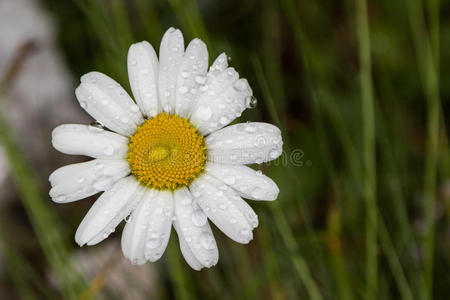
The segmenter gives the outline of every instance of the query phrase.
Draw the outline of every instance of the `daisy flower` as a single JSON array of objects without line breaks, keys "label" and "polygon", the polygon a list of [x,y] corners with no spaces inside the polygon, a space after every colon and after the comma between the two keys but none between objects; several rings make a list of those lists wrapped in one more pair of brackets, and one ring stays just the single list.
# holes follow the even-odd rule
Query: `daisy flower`
[{"label": "daisy flower", "polygon": [[75,92],[81,107],[97,121],[90,125],[68,124],[58,126],[52,133],[52,144],[59,151],[67,154],[90,156],[93,160],[62,167],[53,172],[49,179],[52,186],[50,193],[52,200],[58,203],[72,202],[102,192],[80,224],[74,238],[79,245],[94,245],[107,238],[124,218],[126,222],[122,235],[121,244],[124,256],[137,265],[158,260],[165,251],[173,225],[178,235],[181,251],[187,263],[195,270],[215,265],[218,260],[218,250],[208,219],[230,238],[240,243],[248,243],[253,237],[252,230],[259,225],[257,215],[244,199],[275,201],[279,192],[277,185],[267,176],[244,165],[265,162],[278,158],[282,151],[282,140],[280,130],[271,124],[255,122],[241,123],[227,126],[255,101],[246,79],[240,78],[234,68],[228,66],[226,54],[219,55],[208,70],[208,54],[206,45],[199,39],[192,40],[185,50],[182,32],[171,27],[162,38],[158,58],[152,46],[145,41],[131,45],[128,54],[128,74],[134,101],[121,86],[108,76],[97,72],[85,74]]}]

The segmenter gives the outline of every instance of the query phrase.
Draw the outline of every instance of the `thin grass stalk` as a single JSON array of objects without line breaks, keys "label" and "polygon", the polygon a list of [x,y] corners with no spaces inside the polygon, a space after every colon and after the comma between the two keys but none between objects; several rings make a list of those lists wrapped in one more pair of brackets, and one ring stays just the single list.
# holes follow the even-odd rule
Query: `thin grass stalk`
[{"label": "thin grass stalk", "polygon": [[371,64],[371,53],[369,24],[368,17],[367,4],[366,0],[356,0],[356,20],[359,52],[360,68],[360,73],[362,120],[363,141],[364,193],[366,200],[366,213],[367,217],[366,222],[366,281],[367,285],[366,290],[366,295],[367,299],[377,299],[378,283],[377,218],[376,187],[375,142],[375,129],[374,106]]},{"label": "thin grass stalk", "polygon": [[400,295],[403,300],[414,300],[411,290],[405,275],[400,261],[397,255],[388,231],[382,217],[379,213],[379,234],[382,246],[387,258],[395,280],[399,289]]},{"label": "thin grass stalk", "polygon": [[[420,243],[423,250],[424,264],[423,272],[425,279],[425,283],[423,296],[428,299],[432,299],[434,256],[436,196],[438,147],[439,131],[440,102],[439,89],[439,79],[437,67],[438,58],[433,56],[439,54],[438,46],[439,36],[439,25],[438,8],[433,8],[431,13],[432,21],[431,20],[434,39],[434,46],[431,45],[430,39],[425,29],[425,24],[422,3],[417,0],[406,0],[409,21],[415,49],[420,78],[422,83],[426,100],[427,114],[427,137],[425,161],[424,192],[424,230]],[[437,1],[430,7],[435,7],[438,3]],[[433,46],[436,48],[433,52]]]}]

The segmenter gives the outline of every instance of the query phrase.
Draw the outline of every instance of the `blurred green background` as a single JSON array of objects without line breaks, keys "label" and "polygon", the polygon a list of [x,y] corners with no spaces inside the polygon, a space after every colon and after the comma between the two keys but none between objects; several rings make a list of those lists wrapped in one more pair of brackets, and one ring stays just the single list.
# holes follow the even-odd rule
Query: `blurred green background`
[{"label": "blurred green background", "polygon": [[[450,107],[450,2],[435,0],[325,1],[303,0],[232,0],[228,1],[186,0],[151,1],[147,0],[41,1],[19,0],[25,6],[33,6],[50,21],[52,50],[59,53],[69,79],[69,96],[45,105],[35,101],[31,111],[23,101],[22,115],[16,119],[8,110],[16,104],[12,87],[41,46],[27,37],[7,60],[0,63],[4,70],[0,83],[0,153],[4,159],[0,214],[0,299],[7,299],[201,299],[446,299],[450,293],[450,161],[446,118]],[[168,249],[160,262],[134,268],[122,257],[120,247],[120,227],[107,241],[90,248],[78,248],[73,239],[76,228],[96,197],[65,205],[53,204],[47,195],[49,174],[54,169],[65,164],[87,160],[59,154],[50,146],[50,132],[54,126],[67,122],[90,122],[77,106],[73,89],[82,74],[95,70],[108,74],[129,90],[126,69],[127,50],[131,43],[147,39],[157,50],[164,31],[171,26],[182,29],[186,42],[197,36],[207,43],[211,61],[224,50],[242,77],[247,78],[258,100],[258,107],[245,111],[240,120],[272,122],[282,128],[285,156],[261,167],[280,187],[280,197],[273,203],[251,203],[261,222],[250,245],[236,244],[214,228],[220,255],[218,266],[198,272],[189,269],[179,250],[176,235],[172,235]],[[14,27],[35,20],[26,14],[14,19],[0,43],[14,41]],[[30,77],[42,89],[53,90],[51,82],[38,82],[38,77],[46,72],[46,65]],[[30,146],[32,138],[21,133],[40,130],[40,137]],[[16,84],[15,89],[36,92],[32,86]],[[40,148],[42,156],[33,155]],[[2,0],[3,4],[16,0]]]}]

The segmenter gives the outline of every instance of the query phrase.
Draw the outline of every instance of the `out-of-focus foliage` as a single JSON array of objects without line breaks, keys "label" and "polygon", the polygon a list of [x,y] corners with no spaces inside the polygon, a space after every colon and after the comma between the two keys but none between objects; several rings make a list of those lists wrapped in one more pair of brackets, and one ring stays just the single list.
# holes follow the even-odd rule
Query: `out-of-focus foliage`
[{"label": "out-of-focus foliage", "polygon": [[[142,298],[217,299],[416,299],[445,298],[450,292],[450,223],[450,160],[447,135],[450,86],[450,3],[436,0],[328,1],[301,0],[161,1],[135,0],[70,1],[42,0],[42,4],[50,13],[56,24],[58,43],[75,77],[94,70],[106,73],[128,88],[126,62],[128,47],[133,42],[148,40],[157,49],[164,30],[172,26],[182,29],[186,42],[197,36],[207,42],[211,62],[223,50],[231,57],[231,64],[249,81],[258,100],[257,108],[245,112],[240,120],[273,122],[283,130],[285,156],[261,168],[279,184],[281,192],[277,201],[270,203],[251,203],[261,220],[250,245],[237,245],[215,229],[220,255],[218,266],[195,273],[184,262],[174,233],[163,259],[155,264],[145,266],[145,272],[157,275],[150,277],[151,294],[142,294]],[[83,200],[62,211],[46,197],[34,196],[47,201],[45,210],[35,203],[25,185],[16,184],[29,168],[31,173],[25,179],[35,182],[31,168],[25,161],[11,162],[20,204],[3,208],[2,216],[8,215],[8,209],[26,209],[26,214],[0,222],[0,226],[25,226],[26,237],[41,248],[23,250],[20,243],[9,243],[14,237],[0,229],[2,259],[10,266],[0,282],[1,290],[11,285],[11,295],[50,297],[56,293],[71,297],[81,290],[82,297],[119,298],[123,295],[108,287],[108,272],[118,260],[108,260],[93,274],[84,275],[85,284],[66,276],[53,281],[48,274],[69,274],[73,264],[64,264],[48,249],[50,241],[43,238],[48,221],[38,221],[54,214],[58,217],[59,234],[64,233],[71,237],[92,201]],[[17,151],[14,139],[2,136],[0,142],[11,147],[10,160],[25,160],[22,156],[12,155]],[[80,251],[75,244],[58,242],[58,246],[71,256]],[[124,275],[121,280],[132,289],[137,284]],[[109,238],[119,246],[121,229]],[[0,120],[0,133],[7,129]],[[48,188],[47,182],[40,182],[42,189]]]}]

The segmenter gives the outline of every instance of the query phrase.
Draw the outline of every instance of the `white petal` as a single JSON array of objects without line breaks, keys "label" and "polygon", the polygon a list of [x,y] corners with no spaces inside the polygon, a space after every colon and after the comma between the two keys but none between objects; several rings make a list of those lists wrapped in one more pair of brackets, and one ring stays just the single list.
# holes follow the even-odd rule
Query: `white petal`
[{"label": "white petal", "polygon": [[202,93],[203,86],[205,85],[207,80],[206,73],[208,65],[208,53],[206,45],[200,39],[194,39],[189,44],[186,50],[181,63],[177,81],[176,100],[176,113],[182,117],[189,117],[193,105],[198,97],[198,95]]},{"label": "white petal", "polygon": [[207,219],[207,217],[201,209],[196,203],[193,203],[193,198],[188,189],[184,187],[174,192],[175,219],[174,226],[177,231],[181,245],[182,241],[184,241],[188,249],[190,250],[202,267],[210,267],[216,264],[218,260],[218,251],[216,243]]},{"label": "white petal", "polygon": [[142,115],[138,107],[122,87],[112,79],[102,73],[96,72],[91,72],[81,77],[81,83],[77,88],[75,92],[78,100],[82,108],[86,110],[92,117],[110,129],[123,135],[131,136],[135,131],[137,126],[143,122]]},{"label": "white petal", "polygon": [[159,112],[158,95],[158,68],[159,68],[157,56],[152,46],[146,41],[137,43],[130,46],[128,54],[128,72],[130,84],[134,97],[143,114],[148,117],[154,117]]},{"label": "white petal", "polygon": [[55,128],[52,133],[52,143],[55,149],[66,154],[79,155],[84,155],[96,158],[109,159],[121,159],[127,157],[129,139],[118,134],[111,132],[92,126],[76,124],[65,124]]},{"label": "white petal", "polygon": [[173,113],[175,108],[176,91],[177,85],[177,80],[180,66],[184,52],[184,43],[183,36],[180,30],[172,28],[169,28],[164,35],[160,44],[159,61],[160,61],[159,68],[159,91],[160,103],[164,111],[168,113]]},{"label": "white petal", "polygon": [[226,165],[208,162],[205,169],[212,175],[230,186],[236,190],[245,198],[255,200],[263,200],[272,201],[276,199],[279,193],[279,189],[273,180],[266,176],[260,171],[256,171],[246,166],[240,165]]},{"label": "white petal", "polygon": [[170,235],[173,213],[173,201],[172,192],[164,191],[149,190],[148,188],[140,203],[133,213],[130,220],[125,227],[122,238],[122,249],[125,255],[133,264],[142,264],[147,260],[154,262],[160,258],[166,249]]},{"label": "white petal", "polygon": [[240,243],[248,243],[253,237],[252,231],[253,227],[257,226],[256,215],[253,211],[238,195],[235,191],[228,186],[217,179],[207,174],[204,174],[195,180],[190,187],[195,200],[212,222],[223,232],[232,239]]},{"label": "white petal", "polygon": [[125,217],[129,215],[141,198],[143,188],[139,187],[139,184],[133,176],[128,176],[116,182],[112,188],[102,194],[96,201],[88,212],[78,228],[75,237],[76,242],[82,247],[84,244],[93,245],[108,237],[115,229],[115,228]]},{"label": "white petal", "polygon": [[[200,263],[191,250],[187,244],[187,243],[184,238],[183,238],[179,236],[179,241],[180,247],[182,254],[185,259],[185,260],[191,268],[197,271],[201,270],[204,266]],[[177,234],[179,233],[179,229],[174,223],[174,227],[177,232]]]},{"label": "white petal", "polygon": [[279,157],[282,152],[282,144],[281,131],[275,126],[267,123],[251,122],[232,125],[217,131],[209,135],[206,139],[206,143],[208,150],[208,159],[213,162],[236,165],[243,164],[261,163],[273,160]]},{"label": "white petal", "polygon": [[[212,83],[207,86],[209,90],[199,98],[192,113],[190,120],[204,136],[227,125],[233,121],[237,117],[239,117],[246,108],[247,103],[252,95],[252,91],[246,79],[234,80],[238,75],[231,67],[217,76],[216,84]],[[224,83],[217,84],[220,80]]]},{"label": "white petal", "polygon": [[108,189],[118,180],[128,175],[130,172],[129,163],[125,160],[108,160],[97,159],[86,162],[64,166],[54,171],[49,178],[52,188],[49,193],[53,201],[60,203],[66,203],[82,199]]}]

